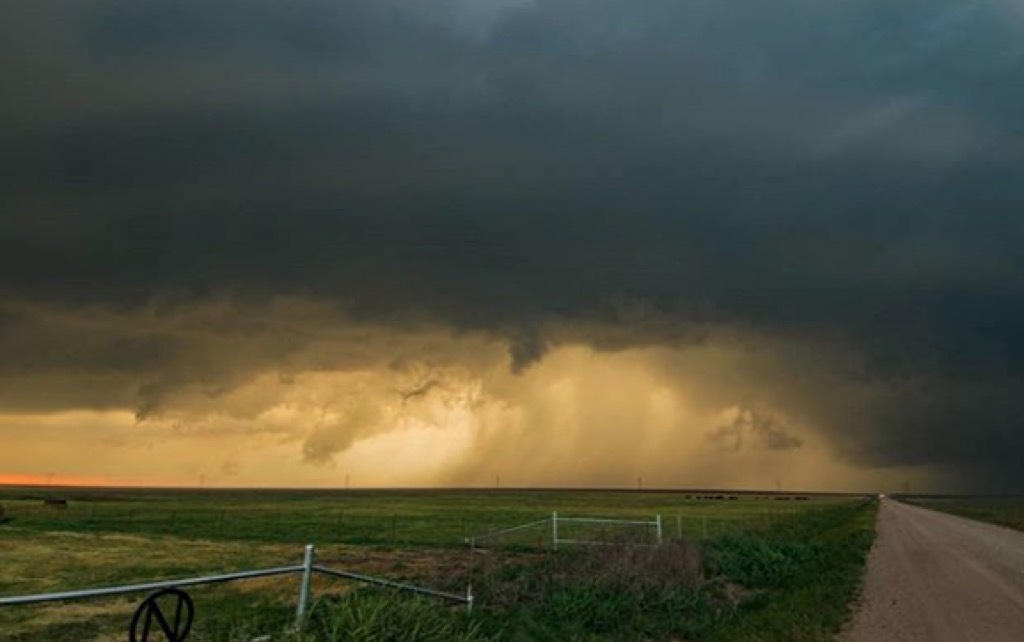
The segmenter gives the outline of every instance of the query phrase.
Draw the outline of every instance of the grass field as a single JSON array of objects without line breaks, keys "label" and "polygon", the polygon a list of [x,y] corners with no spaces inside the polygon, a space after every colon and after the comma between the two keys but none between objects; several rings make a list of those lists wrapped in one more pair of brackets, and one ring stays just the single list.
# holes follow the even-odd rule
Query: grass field
[{"label": "grass field", "polygon": [[[842,622],[871,540],[874,504],[848,499],[696,498],[673,493],[539,491],[357,491],[350,492],[220,491],[104,491],[0,488],[7,521],[0,528],[0,596],[32,593],[299,563],[305,542],[317,542],[320,561],[329,566],[461,593],[471,581],[479,604],[472,615],[444,604],[362,589],[328,578],[315,579],[316,606],[302,642],[340,639],[419,640],[829,640]],[[289,576],[192,589],[198,607],[193,641],[249,640],[260,633],[277,632],[275,639],[301,639],[285,632],[294,610],[298,577]],[[464,537],[546,517],[556,510],[563,516],[609,517],[647,520],[661,514],[667,545],[660,547],[611,546],[557,551],[526,550],[534,535],[514,546],[469,552]],[[122,640],[139,595],[121,598],[27,607],[0,607],[0,641]],[[69,500],[67,509],[43,506],[43,495]],[[546,544],[546,535],[538,532],[535,543]]]},{"label": "grass field", "polygon": [[909,503],[969,518],[1005,526],[1019,530],[1024,530],[1024,497],[971,497],[967,496],[949,497],[910,496],[901,499]]},{"label": "grass field", "polygon": [[[662,514],[666,532],[696,536],[720,534],[767,523],[778,517],[828,505],[834,500],[824,499],[811,502],[779,501],[768,495],[749,500],[740,495],[722,495],[723,500],[699,500],[668,493],[557,491],[358,491],[346,492],[302,491],[41,491],[0,489],[0,502],[20,529],[172,535],[182,537],[303,543],[308,542],[364,545],[449,547],[463,545],[465,537],[545,518],[558,510],[562,516],[606,517],[649,520]],[[66,510],[43,506],[41,498],[50,495],[69,500]]]}]

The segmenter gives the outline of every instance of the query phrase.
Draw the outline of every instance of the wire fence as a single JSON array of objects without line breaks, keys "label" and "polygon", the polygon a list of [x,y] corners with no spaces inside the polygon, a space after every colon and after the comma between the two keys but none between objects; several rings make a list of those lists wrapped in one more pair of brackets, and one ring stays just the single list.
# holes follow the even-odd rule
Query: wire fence
[{"label": "wire fence", "polygon": [[472,548],[502,548],[556,549],[564,545],[603,545],[607,544],[654,545],[673,539],[706,539],[770,527],[798,511],[773,509],[732,515],[714,515],[681,512],[666,516],[656,515],[653,519],[640,520],[585,517],[565,517],[554,511],[550,517],[501,529],[492,530],[464,538],[464,543]]},{"label": "wire fence", "polygon": [[663,543],[664,537],[662,519],[659,514],[652,520],[643,520],[585,517],[564,517],[555,510],[550,517],[523,524],[496,530],[465,538],[465,542],[473,550],[491,543],[506,546],[520,546],[557,549],[565,545],[599,545],[610,544],[655,545]]},{"label": "wire fence", "polygon": [[[411,547],[451,547],[473,539],[491,544],[528,548],[551,547],[551,516],[535,522],[537,514],[526,510],[482,511],[442,509],[435,513],[403,512],[402,507],[363,509],[324,506],[311,511],[304,505],[283,508],[162,505],[157,511],[153,506],[128,502],[69,501],[65,506],[44,505],[41,501],[6,501],[6,520],[32,529],[159,534],[199,538],[212,537],[240,540],[293,541],[297,538],[325,543]],[[662,538],[706,538],[769,525],[786,515],[806,511],[795,502],[747,502],[728,510],[719,510],[725,502],[715,501],[707,509],[694,505],[662,514]],[[647,524],[616,528],[610,518],[601,528],[585,528],[560,517],[564,538],[597,541],[633,538],[653,542],[656,538],[656,526],[652,520],[642,520]],[[498,528],[509,520],[522,519],[522,525],[508,529]],[[625,523],[634,519],[629,515],[610,515]]]}]

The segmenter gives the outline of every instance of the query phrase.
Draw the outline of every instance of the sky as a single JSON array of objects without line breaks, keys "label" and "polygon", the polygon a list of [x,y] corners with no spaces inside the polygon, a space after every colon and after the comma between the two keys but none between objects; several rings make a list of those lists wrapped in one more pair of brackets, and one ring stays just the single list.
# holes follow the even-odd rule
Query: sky
[{"label": "sky", "polygon": [[0,477],[0,482],[242,486],[614,486],[851,490],[1024,491],[1024,8],[1018,0],[736,0],[428,0],[32,0],[0,8]]}]

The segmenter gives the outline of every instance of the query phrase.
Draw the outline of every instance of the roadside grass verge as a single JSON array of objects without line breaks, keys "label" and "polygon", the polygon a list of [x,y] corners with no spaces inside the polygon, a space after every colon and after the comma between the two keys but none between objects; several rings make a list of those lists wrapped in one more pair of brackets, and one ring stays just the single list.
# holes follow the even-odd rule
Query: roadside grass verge
[{"label": "roadside grass verge", "polygon": [[758,536],[744,534],[726,537],[710,543],[708,551],[708,568],[720,575],[740,584],[753,593],[748,599],[741,601],[734,615],[701,639],[715,642],[728,640],[806,642],[832,640],[850,615],[851,604],[860,585],[867,556],[874,538],[874,528],[877,503],[871,502],[856,506],[838,508],[833,511],[805,515]]}]

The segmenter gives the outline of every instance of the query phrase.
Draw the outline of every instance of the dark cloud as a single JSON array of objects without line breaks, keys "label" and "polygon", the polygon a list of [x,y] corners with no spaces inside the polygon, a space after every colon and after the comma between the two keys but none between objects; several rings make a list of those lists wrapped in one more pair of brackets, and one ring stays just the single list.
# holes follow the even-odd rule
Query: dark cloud
[{"label": "dark cloud", "polygon": [[[797,404],[852,458],[867,465],[936,464],[989,485],[1024,483],[1018,466],[1005,456],[1024,447],[1024,331],[1023,127],[1024,13],[1010,0],[687,3],[575,0],[380,1],[43,2],[2,9],[0,50],[7,97],[0,109],[0,289],[9,300],[140,309],[162,300],[186,306],[223,297],[255,303],[293,295],[338,304],[354,319],[401,328],[426,323],[492,332],[508,340],[513,370],[523,370],[560,337],[612,349],[641,344],[694,342],[725,326],[793,346],[830,346],[857,355],[857,364],[815,369],[849,391]],[[211,391],[287,354],[308,337],[225,366],[204,362],[181,336],[117,328],[87,349],[66,347],[75,327],[48,328],[7,311],[0,320],[7,369],[120,372],[112,404],[130,389],[144,417],[167,391],[196,381]]]},{"label": "dark cloud", "polygon": [[715,429],[711,436],[712,442],[720,449],[726,451],[740,451],[746,448],[761,448],[771,450],[787,450],[800,447],[803,441],[791,434],[790,430],[776,418],[749,408],[738,408],[731,422]]},{"label": "dark cloud", "polygon": [[522,330],[510,339],[509,349],[511,360],[511,369],[513,373],[520,373],[532,364],[542,359],[547,349],[546,341],[539,330],[535,328],[530,328]]}]

